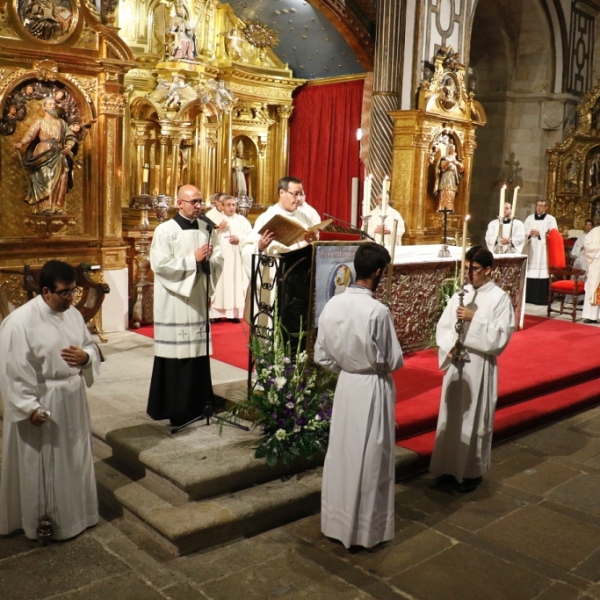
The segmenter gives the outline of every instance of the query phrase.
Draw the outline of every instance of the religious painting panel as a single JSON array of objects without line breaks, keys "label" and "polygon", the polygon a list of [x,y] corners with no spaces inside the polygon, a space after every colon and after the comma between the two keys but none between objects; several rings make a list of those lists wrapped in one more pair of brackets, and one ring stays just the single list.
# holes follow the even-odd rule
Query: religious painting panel
[{"label": "religious painting panel", "polygon": [[14,0],[14,9],[19,23],[27,36],[34,38],[38,41],[55,44],[64,42],[71,34],[75,28],[78,19],[77,8],[77,3],[70,0]]}]

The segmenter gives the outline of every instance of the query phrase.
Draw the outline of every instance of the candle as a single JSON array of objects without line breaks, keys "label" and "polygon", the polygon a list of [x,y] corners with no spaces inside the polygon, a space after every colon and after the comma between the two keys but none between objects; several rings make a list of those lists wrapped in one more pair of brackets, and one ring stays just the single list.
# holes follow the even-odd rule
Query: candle
[{"label": "candle", "polygon": [[149,177],[150,167],[148,163],[146,163],[142,169],[143,173],[142,182],[144,183],[148,183],[149,181]]},{"label": "candle", "polygon": [[353,226],[357,226],[358,218],[358,210],[359,188],[359,177],[352,177],[351,200],[351,222]]},{"label": "candle", "polygon": [[386,293],[385,297],[387,306],[389,305],[391,296],[392,282],[393,272],[393,268],[395,256],[395,249],[397,236],[398,220],[396,219],[393,226],[391,240],[391,246],[390,251],[391,259],[388,268],[387,276]]},{"label": "candle", "polygon": [[390,179],[387,175],[383,180],[382,187],[382,215],[386,215],[388,206],[389,198]]},{"label": "candle", "polygon": [[372,175],[368,175],[365,180],[363,191],[363,197],[362,216],[364,217],[370,215],[371,184],[372,186]]},{"label": "candle", "polygon": [[517,185],[514,190],[513,194],[512,213],[512,219],[516,218],[516,212],[517,200],[518,192],[520,188]]},{"label": "candle", "polygon": [[502,219],[504,215],[505,194],[506,190],[506,184],[504,184],[501,189],[500,196],[500,201],[499,212],[498,214],[500,219]]},{"label": "candle", "polygon": [[466,215],[463,225],[462,253],[461,260],[460,285],[461,289],[464,285],[465,271],[466,256],[467,236],[467,225],[471,215]]}]

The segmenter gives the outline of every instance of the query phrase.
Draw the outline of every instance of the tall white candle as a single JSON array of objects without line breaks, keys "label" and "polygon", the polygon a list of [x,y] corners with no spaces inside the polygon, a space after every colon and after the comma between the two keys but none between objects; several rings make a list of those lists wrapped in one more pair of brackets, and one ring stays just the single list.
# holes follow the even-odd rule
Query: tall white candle
[{"label": "tall white candle", "polygon": [[516,218],[516,212],[517,200],[518,192],[520,188],[517,186],[516,188],[515,186],[513,193],[512,214],[513,219]]},{"label": "tall white candle", "polygon": [[359,189],[359,177],[352,177],[351,200],[351,221],[352,225],[357,226],[358,209]]},{"label": "tall white candle", "polygon": [[460,286],[462,288],[464,284],[465,274],[466,253],[467,239],[467,225],[471,215],[466,215],[463,225],[462,253],[461,258]]},{"label": "tall white candle", "polygon": [[504,184],[501,189],[500,195],[500,199],[499,214],[498,212],[499,218],[503,218],[504,214],[505,195],[506,189],[506,184]]},{"label": "tall white candle", "polygon": [[383,179],[382,186],[382,205],[381,209],[382,211],[382,215],[386,215],[389,201],[390,178],[387,176]]},{"label": "tall white candle", "polygon": [[370,175],[365,178],[363,192],[363,196],[362,217],[366,216],[370,214],[370,206],[371,190],[372,176]]}]

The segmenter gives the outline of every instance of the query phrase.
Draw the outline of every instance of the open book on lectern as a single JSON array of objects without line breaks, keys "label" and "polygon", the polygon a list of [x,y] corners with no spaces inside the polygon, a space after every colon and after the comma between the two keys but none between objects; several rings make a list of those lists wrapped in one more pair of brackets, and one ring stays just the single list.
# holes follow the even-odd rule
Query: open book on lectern
[{"label": "open book on lectern", "polygon": [[275,215],[263,226],[259,232],[262,235],[266,230],[275,234],[274,240],[286,246],[290,246],[304,239],[306,232],[317,232],[328,226],[333,220],[327,219],[309,228],[304,227],[296,221],[281,215]]}]

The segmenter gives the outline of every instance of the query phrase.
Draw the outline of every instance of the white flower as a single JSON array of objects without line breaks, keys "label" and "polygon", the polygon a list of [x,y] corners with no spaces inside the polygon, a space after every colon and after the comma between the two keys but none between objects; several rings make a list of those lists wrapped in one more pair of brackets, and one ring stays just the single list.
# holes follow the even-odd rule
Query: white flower
[{"label": "white flower", "polygon": [[293,409],[295,405],[294,404],[293,402],[288,402],[286,405],[287,408],[289,409]]},{"label": "white flower", "polygon": [[277,390],[281,390],[285,385],[287,382],[286,378],[282,376],[275,378],[275,383]]},{"label": "white flower", "polygon": [[286,433],[285,430],[281,429],[278,429],[275,434],[275,437],[280,440],[282,440],[286,437]]},{"label": "white flower", "polygon": [[282,362],[285,364],[290,364],[291,362],[290,358],[286,356],[287,357],[283,357]]}]

